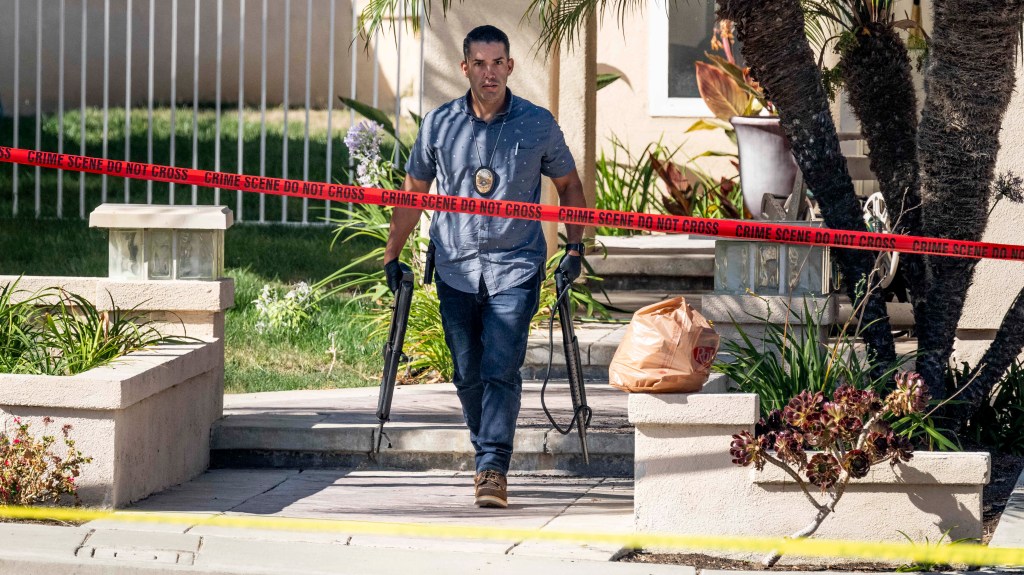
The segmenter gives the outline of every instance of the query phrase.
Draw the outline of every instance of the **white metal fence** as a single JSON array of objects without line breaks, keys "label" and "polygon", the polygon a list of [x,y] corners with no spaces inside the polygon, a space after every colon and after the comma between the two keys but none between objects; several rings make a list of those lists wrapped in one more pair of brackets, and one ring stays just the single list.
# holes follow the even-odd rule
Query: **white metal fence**
[{"label": "white metal fence", "polygon": [[[0,81],[0,111],[10,125],[9,135],[0,134],[0,143],[43,150],[43,125],[56,119],[56,151],[87,155],[87,116],[102,113],[101,156],[107,159],[111,142],[123,137],[123,154],[113,158],[154,163],[154,106],[170,106],[169,164],[221,171],[223,159],[241,171],[246,161],[246,114],[259,113],[259,175],[309,179],[311,151],[311,112],[326,118],[325,181],[347,181],[348,166],[337,166],[339,125],[355,123],[355,112],[336,110],[335,97],[342,94],[380,107],[382,100],[381,77],[393,85],[394,115],[402,113],[402,58],[419,62],[417,113],[422,114],[423,35],[414,46],[409,32],[384,39],[397,42],[397,57],[382,62],[378,48],[381,38],[375,38],[371,49],[364,52],[358,36],[359,3],[351,0],[85,0],[0,0],[0,7],[14,18],[0,25],[0,72],[7,68],[11,82],[6,90]],[[25,182],[25,169],[13,164],[9,171],[10,214],[62,218],[72,214],[84,219],[91,204],[109,202],[173,204],[182,200],[171,183],[157,194],[153,182],[124,181],[122,186],[102,175],[97,191],[87,186],[88,175],[77,173],[77,198],[59,169],[51,189],[43,185],[39,167],[30,173],[31,182]],[[243,202],[243,192],[233,194],[214,188],[211,196],[192,185],[190,203],[221,203],[233,207],[237,221],[311,223],[330,213],[330,203],[301,200],[301,210],[281,196],[279,215],[262,193],[257,202]],[[276,103],[282,116],[280,174],[268,171],[268,111]],[[214,107],[214,160],[200,156],[199,121],[204,99]],[[289,114],[303,114],[302,170],[289,166]],[[179,92],[180,38],[191,36],[190,97]],[[123,130],[116,134],[110,125],[111,89],[124,84]],[[302,50],[302,108],[291,106],[293,50]],[[176,141],[181,113],[191,107],[191,158],[175,157],[184,143]],[[140,111],[144,104],[146,113],[145,157],[133,147],[132,111]],[[222,120],[232,115],[236,118],[235,152],[224,158]],[[258,104],[252,94],[254,39],[259,44]],[[77,100],[78,126],[65,126],[66,102]],[[66,77],[76,75],[67,60],[77,61],[77,95],[67,90]],[[34,121],[34,142],[23,137],[24,121]],[[145,97],[137,70],[145,59]],[[326,76],[326,87],[318,84],[315,102],[310,86]],[[192,13],[191,31],[178,22]],[[237,84],[237,93],[224,91],[225,84]],[[238,34],[225,34],[225,22]],[[102,17],[102,29],[96,34],[97,18]],[[278,37],[275,44],[268,39],[268,31]],[[111,24],[112,2],[117,25]],[[124,37],[123,54],[116,40]],[[209,33],[211,11],[215,32]],[[305,18],[293,23],[293,13]],[[347,64],[347,83],[341,73]],[[34,79],[34,90],[25,87]]]}]

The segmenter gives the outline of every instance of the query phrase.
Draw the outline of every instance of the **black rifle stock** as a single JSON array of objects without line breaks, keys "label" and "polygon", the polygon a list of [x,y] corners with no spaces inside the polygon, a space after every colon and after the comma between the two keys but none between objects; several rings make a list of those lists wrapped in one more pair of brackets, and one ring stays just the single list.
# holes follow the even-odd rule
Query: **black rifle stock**
[{"label": "black rifle stock", "polygon": [[[563,349],[567,367],[568,379],[573,407],[573,417],[578,433],[581,449],[585,463],[589,466],[589,453],[587,444],[586,431],[591,419],[592,412],[587,403],[578,342],[574,332],[570,295],[569,291],[571,283],[561,270],[555,270],[556,289],[558,308],[558,316],[561,328],[563,341]],[[571,424],[563,433],[567,433],[571,428]]]},{"label": "black rifle stock", "polygon": [[395,294],[392,310],[392,316],[388,338],[384,348],[384,368],[379,393],[377,413],[379,424],[375,445],[374,454],[379,453],[382,440],[384,436],[383,430],[384,424],[389,421],[392,402],[399,365],[404,358],[403,347],[409,316],[413,291],[413,275],[411,271],[405,271],[401,280],[399,289]]}]

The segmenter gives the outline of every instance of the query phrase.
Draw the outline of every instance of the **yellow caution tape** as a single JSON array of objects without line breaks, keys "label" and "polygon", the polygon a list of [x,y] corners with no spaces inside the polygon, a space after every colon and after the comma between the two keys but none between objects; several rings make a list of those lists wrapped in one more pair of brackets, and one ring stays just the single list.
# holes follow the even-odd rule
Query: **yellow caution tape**
[{"label": "yellow caution tape", "polygon": [[104,520],[132,523],[203,525],[232,528],[276,530],[453,539],[526,540],[612,544],[628,549],[672,549],[704,551],[710,550],[755,553],[767,553],[773,551],[789,556],[851,558],[919,563],[1007,566],[1024,566],[1024,548],[991,548],[973,544],[917,545],[910,543],[875,543],[862,541],[642,533],[605,533],[447,525],[296,518],[213,515],[198,513],[169,513],[114,511],[96,509],[0,506],[0,517],[15,519],[50,520],[77,522]]}]

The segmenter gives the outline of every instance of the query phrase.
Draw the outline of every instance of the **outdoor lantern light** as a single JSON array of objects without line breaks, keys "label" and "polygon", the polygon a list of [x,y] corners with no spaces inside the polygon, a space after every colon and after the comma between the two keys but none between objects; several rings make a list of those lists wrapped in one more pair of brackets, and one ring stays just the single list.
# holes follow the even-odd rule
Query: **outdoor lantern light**
[{"label": "outdoor lantern light", "polygon": [[223,253],[224,231],[233,224],[233,213],[224,206],[169,206],[110,204],[102,204],[90,214],[90,227],[109,228],[109,278],[124,280],[217,280],[223,275]]},{"label": "outdoor lantern light", "polygon": [[[715,272],[714,281],[715,291],[719,293],[742,295],[748,291],[761,295],[819,295],[829,292],[829,255],[827,249],[819,246],[794,245],[764,242],[717,239],[715,250]],[[807,225],[820,226],[820,222],[791,222],[771,222],[792,225]]]}]

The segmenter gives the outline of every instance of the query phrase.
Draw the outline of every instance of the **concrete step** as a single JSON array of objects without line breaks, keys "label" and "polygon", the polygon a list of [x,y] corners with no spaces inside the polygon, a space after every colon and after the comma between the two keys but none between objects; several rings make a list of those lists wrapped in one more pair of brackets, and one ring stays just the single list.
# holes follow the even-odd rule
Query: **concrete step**
[{"label": "concrete step", "polygon": [[628,255],[610,255],[600,259],[592,257],[587,260],[597,276],[601,278],[600,285],[606,289],[623,290],[671,290],[676,291],[713,289],[714,256],[702,254],[664,255],[652,255],[648,254]]},{"label": "concrete step", "polygon": [[[434,469],[473,470],[473,451],[453,384],[426,384],[397,386],[389,424],[385,424],[380,454],[372,453],[378,434],[376,414],[378,388],[372,388],[231,395],[225,397],[225,417],[214,426],[211,444],[211,466],[215,468],[332,468],[422,470]],[[520,471],[565,472],[586,476],[633,476],[633,434],[626,415],[627,395],[601,382],[587,381],[586,393],[593,415],[588,431],[589,466],[584,463],[576,431],[565,436],[554,430],[544,414],[540,398],[541,382],[525,381],[512,467]],[[567,381],[551,381],[544,399],[559,425],[565,428],[573,414]]]},{"label": "concrete step", "polygon": [[602,278],[601,286],[605,289],[620,290],[664,290],[675,291],[712,289],[714,268],[714,240],[683,235],[648,235],[624,237],[602,236],[597,237],[598,250],[588,256],[588,261],[597,276]]}]

